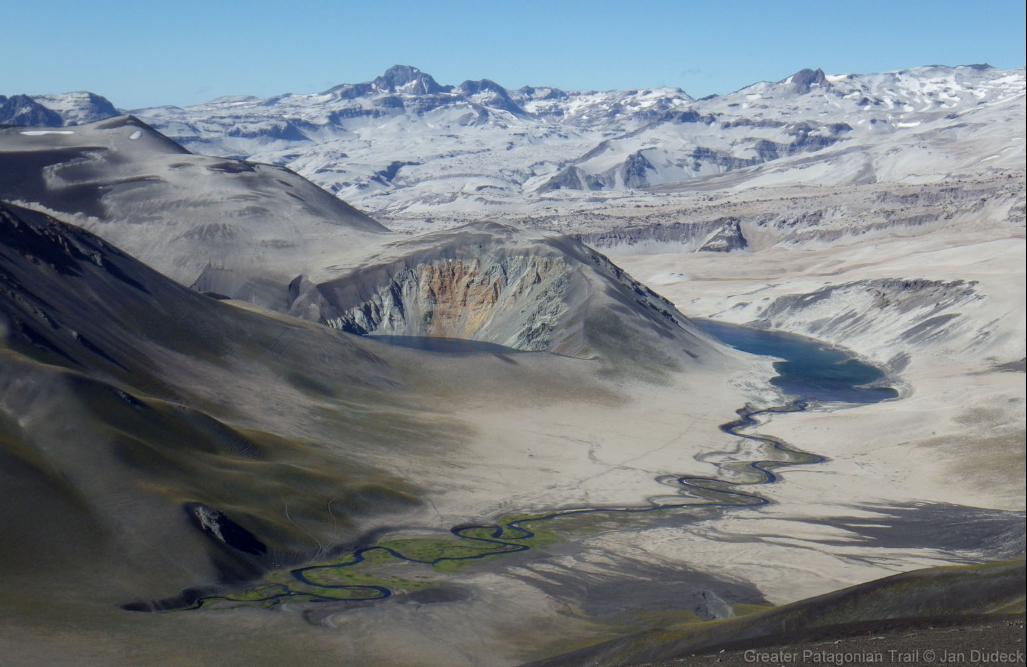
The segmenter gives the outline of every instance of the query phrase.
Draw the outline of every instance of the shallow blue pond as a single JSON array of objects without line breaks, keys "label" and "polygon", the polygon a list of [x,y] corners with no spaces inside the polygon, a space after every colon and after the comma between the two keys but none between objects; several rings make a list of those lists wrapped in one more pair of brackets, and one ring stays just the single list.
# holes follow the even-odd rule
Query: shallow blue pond
[{"label": "shallow blue pond", "polygon": [[741,326],[707,320],[692,320],[699,326],[729,346],[756,355],[776,357],[783,360],[774,363],[774,368],[779,375],[771,380],[772,384],[788,394],[807,400],[873,403],[898,397],[898,392],[889,386],[867,386],[885,380],[886,376],[882,370],[853,358],[849,352],[827,346],[816,340],[792,334],[751,329]]}]

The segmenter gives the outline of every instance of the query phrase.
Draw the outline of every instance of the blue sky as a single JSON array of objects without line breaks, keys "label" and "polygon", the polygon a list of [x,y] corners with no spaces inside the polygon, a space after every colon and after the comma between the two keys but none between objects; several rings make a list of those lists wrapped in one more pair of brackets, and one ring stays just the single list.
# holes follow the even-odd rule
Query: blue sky
[{"label": "blue sky", "polygon": [[820,67],[829,73],[886,71],[927,64],[965,64],[987,62],[1002,68],[1023,67],[1025,62],[1025,12],[1023,0],[999,0],[981,4],[952,0],[879,2],[875,0],[800,2],[690,1],[629,3],[600,0],[588,2],[487,1],[419,2],[368,0],[363,2],[198,0],[152,3],[103,0],[52,0],[40,5],[17,0],[0,0],[4,26],[4,63],[0,68],[0,94],[35,94],[87,90],[106,96],[121,109],[164,104],[186,105],[229,94],[271,95],[288,92],[317,92],[338,84],[370,80],[395,63],[415,65],[445,84],[489,77],[505,86],[550,85],[572,90],[678,86],[695,96],[729,92],[759,80],[778,80],[804,67]]}]

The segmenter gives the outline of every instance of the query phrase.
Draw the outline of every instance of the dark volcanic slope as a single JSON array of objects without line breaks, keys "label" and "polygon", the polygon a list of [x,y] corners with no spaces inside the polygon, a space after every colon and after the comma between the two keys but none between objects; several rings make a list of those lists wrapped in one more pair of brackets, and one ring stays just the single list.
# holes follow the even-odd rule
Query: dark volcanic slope
[{"label": "dark volcanic slope", "polygon": [[[763,613],[710,623],[691,623],[638,633],[535,663],[532,667],[611,666],[651,664],[674,664],[693,655],[767,647],[779,647],[790,652],[792,646],[901,629],[913,630],[940,625],[959,626],[968,623],[979,623],[986,614],[996,619],[1023,618],[1027,571],[1023,557],[1016,560],[984,565],[931,568],[895,575],[793,603]],[[823,650],[832,653],[843,650],[830,646]],[[880,650],[865,645],[864,650]]]},{"label": "dark volcanic slope", "polygon": [[430,442],[435,427],[392,413],[403,406],[401,373],[364,347],[362,340],[312,324],[250,313],[183,288],[87,232],[26,209],[0,203],[0,489],[0,569],[7,579],[28,574],[36,583],[100,578],[117,583],[103,595],[130,599],[164,597],[192,584],[253,575],[267,567],[309,557],[319,546],[346,541],[376,517],[416,507],[416,488],[363,462],[369,455]]},{"label": "dark volcanic slope", "polygon": [[773,645],[756,648],[728,650],[666,661],[645,663],[644,667],[744,667],[755,664],[782,664],[786,660],[811,663],[815,660],[829,664],[864,664],[876,659],[918,667],[930,667],[944,660],[945,666],[978,667],[983,663],[1000,661],[988,659],[997,654],[1005,654],[1008,662],[1015,662],[1016,656],[1025,654],[1025,623],[1022,615],[1018,618],[983,616],[924,619],[915,622],[888,621],[855,625],[835,629],[835,635],[824,634],[822,639],[797,640],[782,636]]},{"label": "dark volcanic slope", "polygon": [[[182,284],[191,285],[205,268],[219,268],[232,278],[222,280],[242,293],[280,288],[321,254],[357,248],[387,230],[367,216],[287,169],[235,160],[194,155],[132,116],[122,116],[60,130],[20,127],[0,128],[0,199],[38,206],[58,213],[120,247]],[[278,269],[281,263],[291,266],[283,272]]]}]

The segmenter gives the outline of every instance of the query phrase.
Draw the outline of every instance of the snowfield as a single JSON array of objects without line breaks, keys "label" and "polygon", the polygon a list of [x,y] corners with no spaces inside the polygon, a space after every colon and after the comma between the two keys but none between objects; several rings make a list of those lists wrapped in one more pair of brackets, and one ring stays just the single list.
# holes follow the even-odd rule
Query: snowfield
[{"label": "snowfield", "polygon": [[[889,73],[825,75],[821,70],[803,70],[779,82],[760,82],[731,94],[695,100],[679,89],[661,88],[600,92],[569,92],[543,86],[509,90],[490,80],[466,81],[458,86],[442,85],[417,68],[396,66],[370,83],[340,85],[322,93],[281,95],[266,99],[244,96],[225,97],[185,108],[170,106],[134,110],[134,114],[196,153],[241,158],[287,167],[374,216],[412,228],[467,221],[466,214],[483,210],[509,210],[539,202],[560,202],[559,191],[623,194],[669,183],[696,181],[769,163],[793,162],[822,156],[833,163],[817,180],[834,184],[874,181],[873,171],[839,168],[859,160],[843,151],[873,152],[883,147],[872,168],[892,172],[913,144],[944,147],[992,120],[994,108],[1022,105],[1025,87],[1024,70],[1001,71],[984,66],[916,68]],[[1021,154],[1004,155],[996,166],[1015,166]]]}]

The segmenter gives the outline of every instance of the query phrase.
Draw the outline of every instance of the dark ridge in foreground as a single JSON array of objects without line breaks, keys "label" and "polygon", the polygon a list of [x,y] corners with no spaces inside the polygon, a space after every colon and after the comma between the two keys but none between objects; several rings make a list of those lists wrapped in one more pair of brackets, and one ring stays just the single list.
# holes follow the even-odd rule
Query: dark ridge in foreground
[{"label": "dark ridge in foreground", "polygon": [[149,600],[201,583],[246,581],[283,564],[305,561],[320,545],[347,541],[370,518],[409,511],[420,503],[414,486],[359,459],[359,453],[375,446],[391,452],[391,433],[372,417],[388,422],[387,408],[378,409],[371,418],[340,412],[324,416],[313,431],[245,406],[272,402],[281,387],[291,388],[290,408],[295,414],[316,415],[347,400],[379,406],[401,403],[402,372],[367,349],[365,341],[310,323],[266,317],[208,298],[173,282],[93,234],[36,211],[0,202],[0,487],[6,492],[0,515],[0,571],[6,576],[68,576],[82,568],[93,577],[115,580]]},{"label": "dark ridge in foreground", "polygon": [[643,667],[678,667],[685,664],[691,667],[748,667],[755,664],[827,663],[840,665],[888,662],[900,664],[925,666],[938,664],[967,666],[991,663],[1023,664],[1025,620],[1022,615],[1018,618],[979,616],[950,618],[940,617],[904,622],[873,622],[836,626],[820,638],[780,635],[776,644],[724,650],[667,661],[645,663]]},{"label": "dark ridge in foreground", "polygon": [[[529,667],[611,666],[653,664],[681,664],[671,662],[697,655],[825,641],[901,629],[931,628],[943,623],[959,626],[985,619],[1023,621],[1027,570],[1023,556],[1015,560],[983,565],[930,568],[895,575],[793,603],[765,612],[714,623],[685,624],[637,633],[534,663]],[[750,660],[748,664],[767,664],[768,660]]]}]

